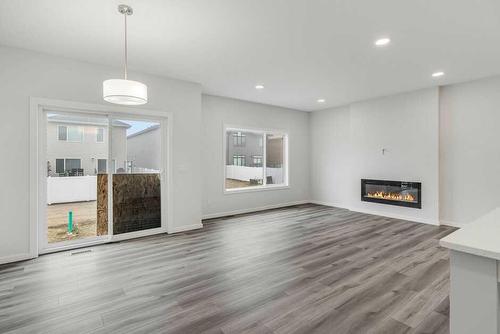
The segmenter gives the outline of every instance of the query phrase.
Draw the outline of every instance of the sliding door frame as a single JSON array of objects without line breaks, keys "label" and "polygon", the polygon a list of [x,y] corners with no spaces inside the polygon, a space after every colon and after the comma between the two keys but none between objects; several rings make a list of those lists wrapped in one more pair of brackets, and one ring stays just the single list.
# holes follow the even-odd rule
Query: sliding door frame
[{"label": "sliding door frame", "polygon": [[[170,112],[130,107],[123,107],[111,105],[92,104],[60,100],[30,97],[30,158],[29,205],[30,209],[29,242],[30,256],[34,258],[41,254],[123,240],[172,231],[172,210],[173,206],[172,175],[172,162],[173,114]],[[109,124],[114,119],[139,119],[153,120],[160,123],[161,135],[161,151],[162,167],[160,171],[161,187],[161,227],[152,229],[116,235],[112,235],[112,174],[110,169],[111,165],[111,126],[108,131],[108,217],[108,235],[89,238],[84,240],[63,242],[54,247],[49,247],[46,241],[47,225],[46,207],[47,203],[46,156],[46,112],[55,112],[69,114],[81,114],[107,117]]]}]

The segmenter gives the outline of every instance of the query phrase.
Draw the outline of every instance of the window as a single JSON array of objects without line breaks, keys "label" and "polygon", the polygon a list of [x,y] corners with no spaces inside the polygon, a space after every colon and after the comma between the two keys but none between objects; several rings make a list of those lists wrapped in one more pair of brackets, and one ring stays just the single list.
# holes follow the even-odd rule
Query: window
[{"label": "window", "polygon": [[226,142],[225,153],[225,189],[229,191],[238,189],[251,188],[270,188],[278,186],[287,186],[288,182],[287,171],[287,135],[279,132],[227,128],[225,131]]},{"label": "window", "polygon": [[96,135],[96,142],[99,143],[103,143],[104,141],[104,128],[97,128]]},{"label": "window", "polygon": [[65,172],[64,165],[64,159],[56,159],[56,173],[63,173]]},{"label": "window", "polygon": [[65,126],[58,126],[58,140],[63,141],[67,141],[67,127]]},{"label": "window", "polygon": [[83,129],[82,127],[72,126],[58,126],[58,140],[60,141],[77,142],[82,142],[83,140]]},{"label": "window", "polygon": [[233,145],[236,146],[245,146],[246,142],[246,135],[244,134],[240,131],[237,132],[232,134],[233,136]]},{"label": "window", "polygon": [[252,160],[253,167],[262,167],[262,156],[254,156],[253,155]]},{"label": "window", "polygon": [[107,159],[98,159],[98,163],[97,170],[98,173],[106,173],[107,171]]},{"label": "window", "polygon": [[83,140],[83,129],[80,127],[75,127],[72,126],[68,127],[68,133],[67,137],[69,142],[82,142]]},{"label": "window", "polygon": [[71,171],[74,169],[80,169],[81,167],[81,160],[79,159],[66,159],[65,162],[65,168],[67,171]]},{"label": "window", "polygon": [[242,155],[233,155],[233,165],[238,166],[245,166],[246,164],[246,157]]},{"label": "window", "polygon": [[81,159],[56,159],[56,173],[62,174],[69,173],[76,169],[81,169]]}]

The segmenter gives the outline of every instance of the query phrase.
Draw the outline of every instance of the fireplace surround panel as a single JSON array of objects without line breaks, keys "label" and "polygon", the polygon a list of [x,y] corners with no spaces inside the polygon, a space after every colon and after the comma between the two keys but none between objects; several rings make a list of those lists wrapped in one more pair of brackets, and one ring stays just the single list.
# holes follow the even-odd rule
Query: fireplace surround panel
[{"label": "fireplace surround panel", "polygon": [[384,204],[408,207],[421,209],[421,191],[422,187],[420,182],[391,181],[385,180],[361,179],[361,201],[372,202]]}]

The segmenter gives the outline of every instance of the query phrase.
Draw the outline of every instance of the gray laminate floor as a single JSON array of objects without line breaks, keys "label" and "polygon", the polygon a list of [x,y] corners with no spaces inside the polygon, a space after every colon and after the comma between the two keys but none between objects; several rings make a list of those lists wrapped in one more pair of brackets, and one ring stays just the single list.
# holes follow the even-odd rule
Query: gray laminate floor
[{"label": "gray laminate floor", "polygon": [[303,205],[294,207],[207,221],[203,230],[172,236],[158,236],[94,247],[91,252],[72,255],[68,252],[43,256],[34,260],[0,267],[0,332],[39,333],[336,333],[448,333],[448,303],[449,271],[448,252],[438,246],[438,239],[453,231],[451,227],[439,227],[351,212],[346,210],[314,205]]}]

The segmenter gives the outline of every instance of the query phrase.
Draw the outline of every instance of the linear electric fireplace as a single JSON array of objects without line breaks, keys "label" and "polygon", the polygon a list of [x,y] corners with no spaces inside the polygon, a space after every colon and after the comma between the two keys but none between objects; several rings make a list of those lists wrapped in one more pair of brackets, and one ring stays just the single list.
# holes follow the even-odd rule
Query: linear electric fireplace
[{"label": "linear electric fireplace", "polygon": [[393,181],[381,180],[361,179],[361,201],[373,202],[421,209],[421,182],[411,182]]}]

